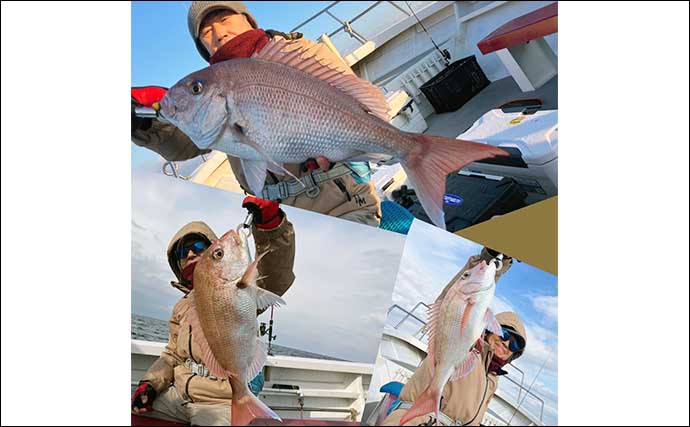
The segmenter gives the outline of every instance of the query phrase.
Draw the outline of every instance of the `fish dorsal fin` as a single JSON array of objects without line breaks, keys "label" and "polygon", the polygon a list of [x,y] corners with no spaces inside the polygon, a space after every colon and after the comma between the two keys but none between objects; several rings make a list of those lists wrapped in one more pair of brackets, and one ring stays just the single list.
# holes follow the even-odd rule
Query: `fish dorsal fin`
[{"label": "fish dorsal fin", "polygon": [[193,339],[201,351],[201,358],[204,364],[209,370],[211,374],[219,378],[225,378],[229,376],[235,376],[236,374],[225,369],[222,366],[215,357],[206,339],[197,314],[194,291],[192,290],[188,295],[188,309],[186,314],[187,320],[191,326]]},{"label": "fish dorsal fin", "polygon": [[428,320],[425,327],[427,333],[429,337],[428,340],[428,347],[427,354],[431,361],[435,364],[434,357],[434,348],[435,336],[440,320],[439,320],[442,302],[443,301],[438,301],[432,304],[431,304],[427,312],[427,316]]},{"label": "fish dorsal fin", "polygon": [[302,39],[288,41],[277,38],[270,41],[259,53],[255,53],[252,58],[264,60],[283,64],[302,71],[330,84],[357,100],[367,112],[387,122],[389,121],[389,107],[381,91],[369,82],[358,77],[341,61],[334,58],[330,59],[320,52],[325,46]]}]

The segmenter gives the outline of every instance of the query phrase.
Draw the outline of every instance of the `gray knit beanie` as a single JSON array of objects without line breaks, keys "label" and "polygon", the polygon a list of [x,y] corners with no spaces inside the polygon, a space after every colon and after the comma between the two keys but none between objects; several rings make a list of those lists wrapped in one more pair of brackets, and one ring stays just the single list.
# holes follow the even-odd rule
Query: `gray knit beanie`
[{"label": "gray knit beanie", "polygon": [[256,21],[243,2],[239,1],[193,1],[188,12],[188,28],[191,35],[201,56],[208,62],[210,60],[210,56],[205,48],[199,39],[199,34],[201,22],[208,13],[221,9],[227,9],[239,14],[243,14],[247,17],[248,21],[253,28],[258,28]]}]

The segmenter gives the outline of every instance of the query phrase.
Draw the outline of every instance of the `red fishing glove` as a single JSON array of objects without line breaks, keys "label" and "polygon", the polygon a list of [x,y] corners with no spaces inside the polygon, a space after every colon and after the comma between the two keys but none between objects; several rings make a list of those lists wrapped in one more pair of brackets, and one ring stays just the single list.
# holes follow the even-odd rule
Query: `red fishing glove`
[{"label": "red fishing glove", "polygon": [[273,201],[257,198],[252,196],[248,196],[243,200],[242,207],[247,209],[253,216],[254,223],[258,229],[267,230],[276,228],[281,222],[284,215],[283,211],[279,208],[279,203]]},{"label": "red fishing glove", "polygon": [[156,104],[160,102],[167,92],[166,88],[155,86],[149,86],[145,87],[135,87],[131,88],[131,132],[133,133],[137,130],[148,130],[152,125],[152,118],[137,117],[135,113],[135,108],[142,106],[152,108]]},{"label": "red fishing glove", "polygon": [[168,90],[167,88],[156,86],[148,86],[144,87],[135,87],[131,88],[131,93],[132,101],[138,103],[139,105],[151,108],[156,103],[160,102],[167,92]]},{"label": "red fishing glove", "polygon": [[148,412],[152,410],[152,405],[154,400],[157,396],[155,389],[147,382],[141,382],[137,388],[134,392],[132,399],[132,403],[131,407],[133,413],[139,413]]}]

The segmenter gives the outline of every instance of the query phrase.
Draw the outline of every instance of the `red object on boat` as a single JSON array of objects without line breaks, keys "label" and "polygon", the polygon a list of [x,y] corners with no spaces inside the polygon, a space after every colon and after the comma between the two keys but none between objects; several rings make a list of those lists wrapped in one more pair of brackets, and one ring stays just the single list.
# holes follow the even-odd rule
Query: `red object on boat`
[{"label": "red object on boat", "polygon": [[158,419],[150,417],[145,417],[131,414],[131,426],[189,426],[189,424],[186,424],[168,421]]},{"label": "red object on boat", "polygon": [[487,54],[499,50],[520,44],[557,32],[558,26],[558,1],[551,4],[516,18],[506,23],[481,40],[477,45],[482,54]]}]

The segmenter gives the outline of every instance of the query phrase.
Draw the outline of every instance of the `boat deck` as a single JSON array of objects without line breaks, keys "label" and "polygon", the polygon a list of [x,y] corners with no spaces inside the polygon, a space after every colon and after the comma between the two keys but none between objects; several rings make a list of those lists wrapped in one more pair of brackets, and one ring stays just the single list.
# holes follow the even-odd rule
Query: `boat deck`
[{"label": "boat deck", "polygon": [[538,98],[542,100],[544,109],[553,110],[558,108],[558,77],[556,76],[539,89],[531,92],[522,92],[512,77],[507,77],[493,82],[459,109],[453,112],[429,115],[426,119],[429,128],[424,133],[455,138],[466,130],[478,119],[488,111],[494,109],[503,104],[512,100],[523,98]]}]

